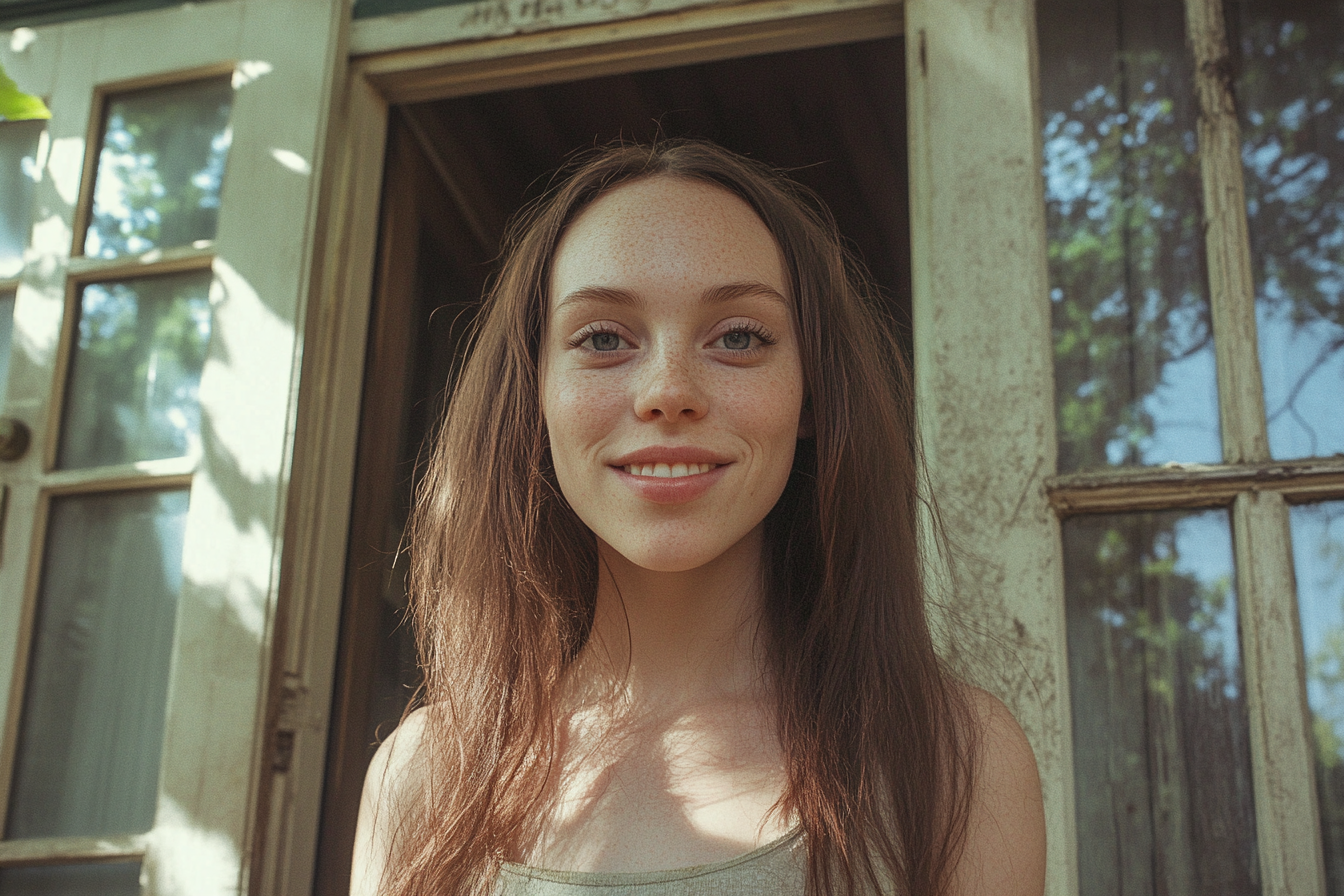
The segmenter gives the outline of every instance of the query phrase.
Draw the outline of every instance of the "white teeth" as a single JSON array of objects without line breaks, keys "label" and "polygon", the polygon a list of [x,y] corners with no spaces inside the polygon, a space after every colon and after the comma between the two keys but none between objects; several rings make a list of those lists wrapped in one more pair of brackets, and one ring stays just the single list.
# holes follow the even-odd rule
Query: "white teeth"
[{"label": "white teeth", "polygon": [[693,464],[677,463],[670,465],[666,463],[635,465],[626,465],[623,470],[632,475],[657,478],[678,478],[706,473],[713,469],[718,465],[710,463]]}]

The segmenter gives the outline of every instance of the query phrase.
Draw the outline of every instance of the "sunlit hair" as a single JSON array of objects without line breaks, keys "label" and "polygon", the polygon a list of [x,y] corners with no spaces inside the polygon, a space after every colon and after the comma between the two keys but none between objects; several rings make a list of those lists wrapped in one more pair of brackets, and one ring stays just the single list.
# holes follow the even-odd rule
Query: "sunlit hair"
[{"label": "sunlit hair", "polygon": [[539,396],[539,351],[546,321],[550,266],[565,227],[599,196],[623,184],[649,177],[676,177],[718,185],[748,202],[782,248],[814,435],[800,442],[786,491],[767,518],[763,639],[778,703],[776,715],[788,781],[780,808],[802,826],[807,851],[809,894],[881,890],[921,896],[945,892],[964,837],[976,746],[965,691],[943,671],[926,620],[919,524],[921,481],[908,372],[867,276],[845,250],[829,213],[812,194],[766,167],[703,141],[608,146],[576,160],[562,183],[520,215],[506,236],[502,266],[485,299],[473,347],[461,371],[420,486],[411,528],[411,605],[425,677],[423,771],[396,823],[385,891],[406,896],[489,893],[501,858],[514,854],[542,808],[547,776],[554,771],[558,684],[592,631],[597,581],[596,539],[568,506],[555,481]]}]

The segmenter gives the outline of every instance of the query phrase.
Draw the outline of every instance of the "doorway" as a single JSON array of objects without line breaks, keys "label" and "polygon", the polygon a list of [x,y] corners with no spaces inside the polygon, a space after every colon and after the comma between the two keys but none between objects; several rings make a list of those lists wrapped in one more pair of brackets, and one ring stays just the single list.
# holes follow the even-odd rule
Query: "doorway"
[{"label": "doorway", "polygon": [[416,459],[440,412],[509,214],[545,191],[549,176],[572,151],[622,138],[704,137],[781,169],[822,196],[846,238],[882,289],[884,302],[910,350],[910,274],[904,44],[900,38],[885,38],[398,106],[390,114],[372,318],[370,325],[344,595],[314,891],[323,896],[345,895],[362,778],[377,743],[393,729],[418,682],[411,631],[404,622],[406,557],[401,540],[414,489]]}]

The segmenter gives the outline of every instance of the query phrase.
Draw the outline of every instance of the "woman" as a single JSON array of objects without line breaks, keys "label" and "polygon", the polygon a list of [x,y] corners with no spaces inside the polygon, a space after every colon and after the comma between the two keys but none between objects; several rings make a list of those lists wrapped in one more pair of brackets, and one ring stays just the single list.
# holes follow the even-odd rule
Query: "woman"
[{"label": "woman", "polygon": [[996,699],[950,679],[935,656],[924,612],[918,518],[921,485],[907,374],[864,275],[845,253],[830,217],[808,193],[763,167],[702,141],[600,149],[515,224],[421,487],[412,529],[412,605],[426,678],[425,701],[380,748],[365,783],[352,885],[353,894],[765,893],[1040,894],[1044,882],[1044,827],[1035,761],[1020,729]]}]

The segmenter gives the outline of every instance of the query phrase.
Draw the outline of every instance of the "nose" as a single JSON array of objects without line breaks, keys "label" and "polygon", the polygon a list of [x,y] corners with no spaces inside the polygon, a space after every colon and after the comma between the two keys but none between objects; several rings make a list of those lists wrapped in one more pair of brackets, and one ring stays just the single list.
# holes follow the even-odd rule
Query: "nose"
[{"label": "nose", "polygon": [[651,421],[661,419],[671,422],[694,420],[704,416],[708,409],[707,396],[696,365],[687,351],[669,346],[654,353],[642,364],[635,395],[635,411],[640,420]]}]

